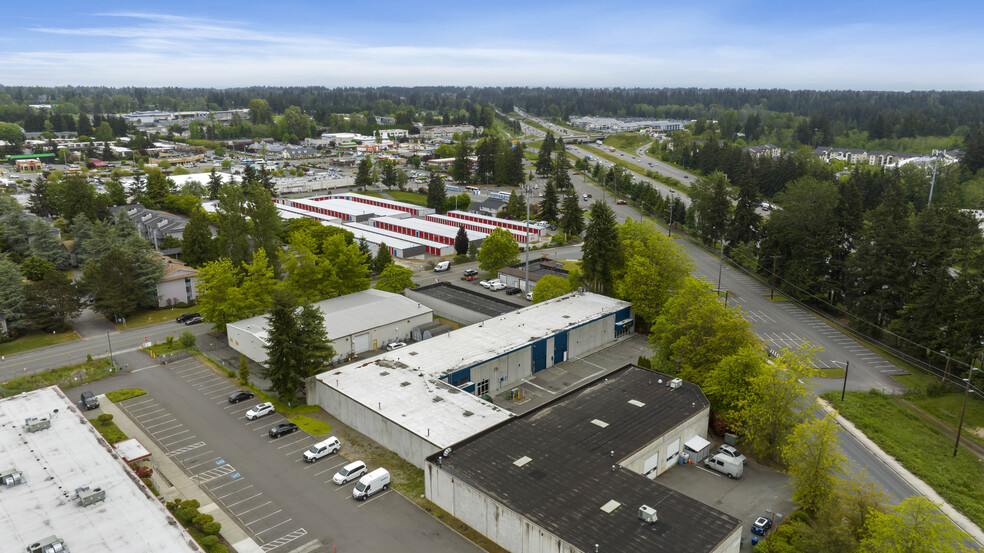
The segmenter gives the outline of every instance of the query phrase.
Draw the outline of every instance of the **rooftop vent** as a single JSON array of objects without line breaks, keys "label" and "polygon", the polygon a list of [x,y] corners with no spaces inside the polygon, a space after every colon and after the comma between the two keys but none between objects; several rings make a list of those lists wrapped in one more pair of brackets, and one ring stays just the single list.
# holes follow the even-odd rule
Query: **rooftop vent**
[{"label": "rooftop vent", "polygon": [[474,413],[470,411],[464,411],[463,414],[464,417],[469,417],[474,415]]},{"label": "rooftop vent", "polygon": [[12,468],[7,470],[0,472],[0,485],[10,487],[23,483],[24,481],[22,473]]},{"label": "rooftop vent", "polygon": [[82,508],[92,504],[105,500],[106,496],[105,491],[98,487],[91,489],[88,487],[77,488],[73,497]]},{"label": "rooftop vent", "polygon": [[605,512],[610,514],[622,505],[619,502],[614,500],[610,500],[600,508]]},{"label": "rooftop vent", "polygon": [[655,508],[650,507],[646,505],[642,505],[639,509],[638,516],[641,520],[649,524],[654,524],[657,520],[657,512]]},{"label": "rooftop vent", "polygon": [[384,371],[380,373],[380,376],[386,376],[390,374],[388,371]]},{"label": "rooftop vent", "polygon": [[401,387],[405,387],[410,385],[412,384],[408,381],[405,381],[400,384]]},{"label": "rooftop vent", "polygon": [[609,424],[601,420],[597,419],[594,419],[590,422],[602,428],[606,428]]},{"label": "rooftop vent", "polygon": [[25,430],[31,433],[50,428],[50,420],[46,418],[40,419],[36,417],[27,418],[25,422]]},{"label": "rooftop vent", "polygon": [[527,456],[523,456],[515,461],[514,462],[513,464],[518,467],[522,467],[533,460],[531,458]]},{"label": "rooftop vent", "polygon": [[64,545],[64,540],[60,539],[55,536],[51,536],[27,546],[27,553],[58,553],[67,551]]},{"label": "rooftop vent", "polygon": [[636,400],[633,399],[628,401],[628,403],[634,406],[639,407],[644,407],[646,403]]},{"label": "rooftop vent", "polygon": [[682,379],[676,378],[669,381],[668,386],[672,389],[680,388],[683,382]]},{"label": "rooftop vent", "polygon": [[437,403],[445,400],[443,399],[445,398],[438,396],[436,396],[432,398],[432,402]]}]

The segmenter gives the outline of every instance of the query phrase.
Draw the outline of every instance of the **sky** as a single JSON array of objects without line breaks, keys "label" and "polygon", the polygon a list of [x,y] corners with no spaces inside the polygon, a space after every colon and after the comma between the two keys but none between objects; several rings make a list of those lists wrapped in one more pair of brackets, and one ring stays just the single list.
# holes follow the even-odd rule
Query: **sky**
[{"label": "sky", "polygon": [[6,10],[0,27],[0,85],[200,86],[212,87],[320,85],[325,86],[424,86],[433,85],[588,87],[710,87],[895,90],[984,90],[984,2],[976,1],[741,1],[529,1],[497,0],[491,2],[291,1],[211,1],[171,0],[160,2],[89,0],[40,9]]}]

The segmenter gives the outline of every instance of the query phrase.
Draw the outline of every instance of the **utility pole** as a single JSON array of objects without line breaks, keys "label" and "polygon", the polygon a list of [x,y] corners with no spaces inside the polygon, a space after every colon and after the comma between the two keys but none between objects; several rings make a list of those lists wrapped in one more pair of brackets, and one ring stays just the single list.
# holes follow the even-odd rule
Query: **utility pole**
[{"label": "utility pole", "polygon": [[849,359],[846,363],[845,370],[845,375],[843,383],[842,394],[841,402],[842,401],[843,402],[845,397],[846,391],[846,386],[849,369]]},{"label": "utility pole", "polygon": [[724,242],[722,237],[721,242],[721,249],[719,255],[719,271],[717,285],[717,292],[719,296],[721,289],[722,276],[723,268],[723,260]]},{"label": "utility pole", "polygon": [[529,197],[531,189],[531,184],[527,182],[524,184],[524,188],[526,195],[526,222],[525,226],[526,230],[525,257],[525,273],[524,292],[529,293],[529,259],[530,239],[529,226],[530,212],[529,214],[530,206],[530,199]]},{"label": "utility pole", "polygon": [[[968,377],[969,378],[963,379],[966,384],[961,415],[958,427],[954,449],[953,456],[956,457],[958,451],[966,407],[971,381],[974,371],[979,370],[971,365]],[[983,360],[981,364],[984,364]]]}]

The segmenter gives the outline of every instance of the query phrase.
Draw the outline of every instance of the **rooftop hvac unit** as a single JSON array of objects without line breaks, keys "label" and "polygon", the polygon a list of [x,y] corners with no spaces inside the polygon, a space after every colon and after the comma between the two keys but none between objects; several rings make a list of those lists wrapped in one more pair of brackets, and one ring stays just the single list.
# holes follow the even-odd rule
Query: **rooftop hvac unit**
[{"label": "rooftop hvac unit", "polygon": [[46,538],[30,545],[27,548],[28,553],[60,553],[66,551],[63,540],[54,536],[50,536]]},{"label": "rooftop hvac unit", "polygon": [[675,389],[681,387],[682,383],[682,379],[676,378],[670,381],[668,385],[671,389]]},{"label": "rooftop hvac unit", "polygon": [[76,491],[75,497],[80,507],[84,507],[105,500],[106,495],[104,490],[98,487],[91,490],[87,487],[79,488]]},{"label": "rooftop hvac unit", "polygon": [[40,419],[36,417],[27,418],[25,422],[25,427],[26,431],[31,433],[50,428],[50,420],[46,418]]},{"label": "rooftop hvac unit", "polygon": [[657,522],[657,512],[655,508],[650,507],[646,505],[642,505],[639,509],[638,515],[641,520],[649,524],[653,524]]},{"label": "rooftop hvac unit", "polygon": [[8,469],[0,473],[0,485],[9,487],[24,483],[23,474],[15,469]]}]

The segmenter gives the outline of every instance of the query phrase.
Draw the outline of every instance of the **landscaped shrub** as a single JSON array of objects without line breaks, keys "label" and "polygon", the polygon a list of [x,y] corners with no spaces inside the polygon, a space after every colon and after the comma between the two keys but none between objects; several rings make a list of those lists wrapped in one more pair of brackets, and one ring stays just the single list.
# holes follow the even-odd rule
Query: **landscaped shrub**
[{"label": "landscaped shrub", "polygon": [[200,540],[200,544],[208,551],[212,551],[215,546],[219,545],[219,538],[213,535],[209,535],[211,536],[206,536]]},{"label": "landscaped shrub", "polygon": [[180,345],[184,348],[193,348],[196,344],[197,338],[193,332],[189,331],[185,331],[179,336],[179,341]]},{"label": "landscaped shrub", "polygon": [[199,514],[193,518],[193,523],[200,528],[203,528],[205,524],[210,523],[214,521],[214,516],[207,514]]},{"label": "landscaped shrub", "polygon": [[228,551],[227,547],[221,544],[218,544],[210,549],[208,553],[228,553]]},{"label": "landscaped shrub", "polygon": [[97,417],[97,421],[104,424],[111,422],[113,419],[113,415],[108,413],[103,413],[105,414],[101,414]]},{"label": "landscaped shrub", "polygon": [[221,529],[221,524],[217,522],[211,522],[204,524],[202,529],[205,534],[211,535],[215,535],[219,533]]}]

